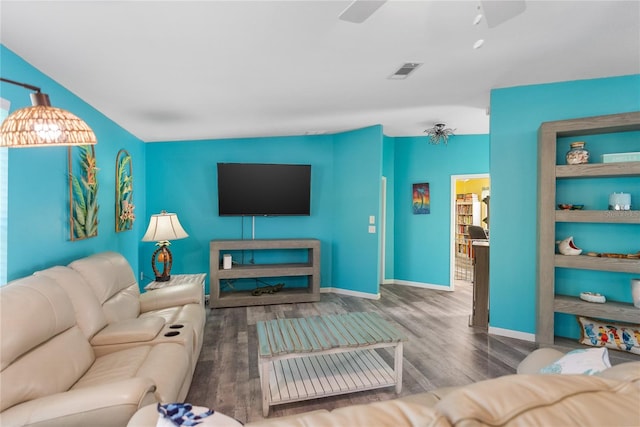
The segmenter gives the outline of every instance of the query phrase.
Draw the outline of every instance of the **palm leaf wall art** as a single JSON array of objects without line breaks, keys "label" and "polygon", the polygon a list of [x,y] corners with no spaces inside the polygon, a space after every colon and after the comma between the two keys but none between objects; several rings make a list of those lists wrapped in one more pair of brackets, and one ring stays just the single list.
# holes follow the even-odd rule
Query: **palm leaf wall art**
[{"label": "palm leaf wall art", "polygon": [[133,177],[132,160],[130,154],[125,150],[121,148],[116,157],[116,183],[115,206],[115,228],[116,232],[131,230],[135,219],[133,199]]},{"label": "palm leaf wall art", "polygon": [[[70,240],[75,241],[97,236],[98,234],[98,213],[99,207],[97,198],[98,188],[97,174],[98,170],[96,162],[95,151],[93,145],[68,147],[69,193],[70,219]],[[79,151],[78,162],[80,171],[75,175],[73,171],[74,162],[73,158],[73,154],[76,149]]]}]

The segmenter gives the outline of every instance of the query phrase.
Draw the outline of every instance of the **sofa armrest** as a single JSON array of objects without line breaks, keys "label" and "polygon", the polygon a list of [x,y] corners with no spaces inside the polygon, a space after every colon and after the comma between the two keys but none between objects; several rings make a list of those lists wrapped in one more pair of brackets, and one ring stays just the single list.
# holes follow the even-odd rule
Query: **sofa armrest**
[{"label": "sofa armrest", "polygon": [[640,389],[640,362],[624,362],[626,363],[617,364],[594,375],[609,379],[632,383],[636,383]]},{"label": "sofa armrest", "polygon": [[563,357],[566,353],[550,348],[540,348],[535,350],[524,358],[517,367],[517,374],[538,374],[540,370]]},{"label": "sofa armrest", "polygon": [[183,306],[187,304],[200,304],[204,306],[204,300],[203,289],[202,284],[188,283],[180,285],[170,286],[164,288],[148,291],[140,295],[140,312],[143,313],[154,310],[158,310],[166,308]]},{"label": "sofa armrest", "polygon": [[95,346],[99,346],[137,342],[145,342],[153,340],[158,335],[165,325],[165,320],[160,317],[149,316],[140,318],[123,320],[110,324],[98,332],[90,341],[91,345]]},{"label": "sofa armrest", "polygon": [[155,394],[156,387],[151,379],[145,378],[134,378],[116,382],[72,390],[36,399],[11,407],[0,414],[0,424],[10,426],[21,426],[38,425],[38,427],[57,426],[75,427],[106,424],[111,425],[126,425],[128,421],[139,408],[157,401]]}]

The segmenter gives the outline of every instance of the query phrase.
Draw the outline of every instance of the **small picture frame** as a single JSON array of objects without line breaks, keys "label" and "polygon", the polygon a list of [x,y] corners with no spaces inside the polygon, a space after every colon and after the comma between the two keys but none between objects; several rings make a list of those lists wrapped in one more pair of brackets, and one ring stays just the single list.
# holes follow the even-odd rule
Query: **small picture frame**
[{"label": "small picture frame", "polygon": [[414,215],[426,214],[430,214],[430,200],[429,183],[413,183],[412,200],[412,209]]}]

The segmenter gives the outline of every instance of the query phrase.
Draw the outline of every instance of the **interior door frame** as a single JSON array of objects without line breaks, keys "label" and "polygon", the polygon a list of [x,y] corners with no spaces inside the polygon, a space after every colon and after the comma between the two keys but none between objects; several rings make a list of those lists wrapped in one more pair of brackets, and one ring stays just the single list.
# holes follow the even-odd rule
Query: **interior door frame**
[{"label": "interior door frame", "polygon": [[473,179],[480,179],[487,178],[490,180],[490,173],[482,173],[480,174],[469,174],[451,175],[450,200],[451,198],[450,217],[450,287],[452,291],[455,290],[455,251],[456,221],[456,183],[458,180]]}]

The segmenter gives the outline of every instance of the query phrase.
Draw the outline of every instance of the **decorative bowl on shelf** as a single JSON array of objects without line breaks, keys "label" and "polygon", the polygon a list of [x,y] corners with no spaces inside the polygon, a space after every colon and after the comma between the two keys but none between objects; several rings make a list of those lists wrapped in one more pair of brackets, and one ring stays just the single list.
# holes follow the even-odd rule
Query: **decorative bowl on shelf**
[{"label": "decorative bowl on shelf", "polygon": [[580,296],[580,300],[581,299],[588,302],[597,303],[604,303],[606,302],[606,298],[605,296],[598,293],[588,292],[581,292]]},{"label": "decorative bowl on shelf", "polygon": [[558,204],[558,208],[562,210],[582,210],[584,207],[584,205],[580,204]]}]

